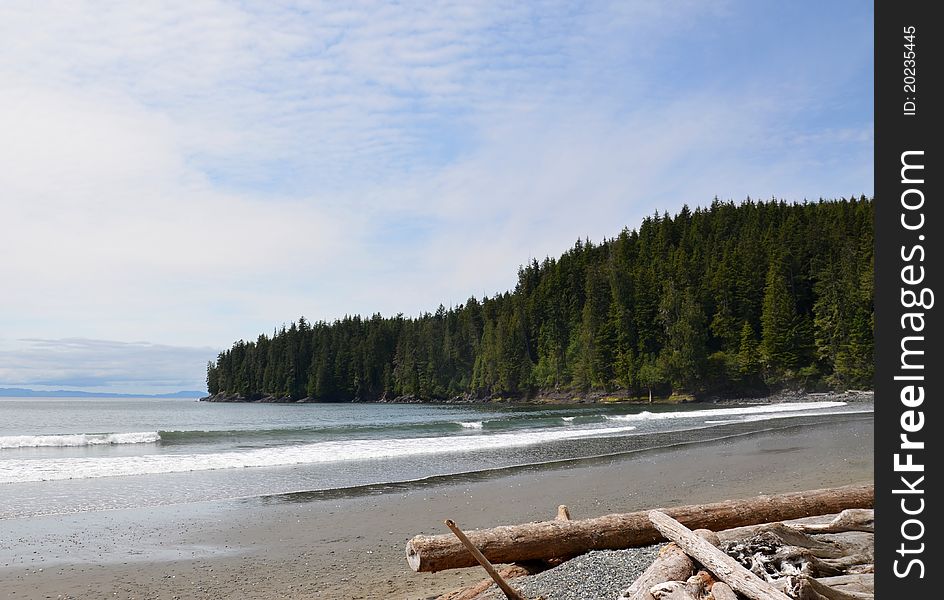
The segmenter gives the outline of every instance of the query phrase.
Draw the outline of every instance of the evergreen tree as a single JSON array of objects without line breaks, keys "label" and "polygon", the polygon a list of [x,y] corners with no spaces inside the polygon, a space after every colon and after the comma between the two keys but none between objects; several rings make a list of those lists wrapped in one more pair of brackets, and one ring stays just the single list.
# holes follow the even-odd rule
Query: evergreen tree
[{"label": "evergreen tree", "polygon": [[435,401],[458,395],[520,397],[546,392],[622,391],[647,397],[673,391],[735,393],[773,384],[869,387],[873,376],[872,201],[862,198],[791,205],[781,201],[732,203],[715,199],[708,208],[683,209],[674,217],[660,212],[644,219],[640,227],[598,244],[582,239],[561,256],[521,266],[515,290],[412,317],[351,316],[329,323],[301,318],[253,341],[239,341],[206,366],[209,393],[256,399],[266,396],[295,400],[306,397],[321,401],[373,400],[402,394]]},{"label": "evergreen tree", "polygon": [[786,279],[782,273],[782,266],[776,261],[771,263],[767,273],[761,320],[762,334],[760,347],[764,366],[775,378],[788,369],[797,367],[797,353],[793,343],[797,317],[794,302],[786,283]]}]

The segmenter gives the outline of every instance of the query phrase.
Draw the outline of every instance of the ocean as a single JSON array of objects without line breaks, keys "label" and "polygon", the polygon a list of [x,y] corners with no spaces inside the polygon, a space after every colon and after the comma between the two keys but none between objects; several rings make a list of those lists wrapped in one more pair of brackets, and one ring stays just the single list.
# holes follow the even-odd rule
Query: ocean
[{"label": "ocean", "polygon": [[872,404],[828,401],[757,405],[570,405],[566,406],[205,403],[192,399],[0,398],[0,519],[298,494],[366,494],[447,477],[462,477],[633,452],[668,445],[740,435],[761,429],[792,426],[845,414],[872,413]]}]

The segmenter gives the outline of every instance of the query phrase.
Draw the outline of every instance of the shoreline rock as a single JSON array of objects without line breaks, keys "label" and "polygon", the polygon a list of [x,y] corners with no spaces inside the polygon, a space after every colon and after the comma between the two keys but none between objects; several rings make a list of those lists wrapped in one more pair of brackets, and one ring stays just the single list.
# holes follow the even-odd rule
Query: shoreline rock
[{"label": "shoreline rock", "polygon": [[[356,399],[349,401],[324,401],[309,397],[298,399],[270,395],[251,397],[221,393],[211,395],[198,399],[208,402],[261,403],[376,403],[399,404],[515,404],[532,405],[617,404],[649,404],[648,399],[632,396],[625,390],[611,392],[597,391],[580,395],[568,392],[550,391],[530,397],[477,396],[468,394],[448,398],[424,399],[411,394],[393,397],[383,396],[374,400]],[[679,404],[692,403],[715,404],[769,404],[814,401],[870,402],[874,400],[874,390],[855,390],[816,392],[808,392],[793,390],[778,390],[765,395],[724,397],[710,396],[678,396],[655,399],[654,404]]]}]

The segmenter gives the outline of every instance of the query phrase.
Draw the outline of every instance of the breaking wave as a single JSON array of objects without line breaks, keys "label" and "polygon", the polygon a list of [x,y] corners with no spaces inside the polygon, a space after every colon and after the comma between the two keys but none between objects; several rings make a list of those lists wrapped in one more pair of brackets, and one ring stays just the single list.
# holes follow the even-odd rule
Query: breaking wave
[{"label": "breaking wave", "polygon": [[561,440],[606,436],[636,430],[634,426],[579,429],[536,430],[507,433],[378,440],[370,439],[332,441],[254,449],[245,451],[232,451],[198,454],[158,454],[138,456],[105,457],[11,459],[0,462],[0,483],[75,479],[257,467],[269,467],[362,460],[383,460],[391,458],[510,448]]},{"label": "breaking wave", "polygon": [[689,418],[709,418],[791,412],[792,413],[802,413],[806,411],[845,406],[845,402],[824,401],[822,402],[785,403],[779,404],[744,406],[729,408],[659,412],[643,411],[639,413],[620,415],[604,415],[604,419],[611,421],[644,421]]},{"label": "breaking wave", "polygon": [[154,443],[161,440],[159,432],[153,431],[151,432],[110,433],[82,434],[41,435],[0,436],[0,449],[51,447],[73,447],[107,445]]}]

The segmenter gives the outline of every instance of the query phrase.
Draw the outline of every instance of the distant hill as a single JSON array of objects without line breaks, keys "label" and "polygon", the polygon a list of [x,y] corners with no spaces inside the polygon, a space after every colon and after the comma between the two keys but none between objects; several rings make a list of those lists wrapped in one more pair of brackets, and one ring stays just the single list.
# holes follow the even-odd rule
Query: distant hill
[{"label": "distant hill", "polygon": [[301,319],[253,341],[238,341],[208,366],[208,393],[218,400],[417,401],[446,399],[635,397],[700,395],[741,397],[782,389],[870,389],[873,376],[873,201],[863,197],[801,204],[778,201],[712,202],[709,207],[647,217],[636,230],[627,229],[597,245],[581,239],[562,256],[520,266],[514,290],[414,317],[351,316],[332,322]]},{"label": "distant hill", "polygon": [[81,398],[199,398],[207,395],[205,391],[181,391],[163,394],[134,394],[112,393],[90,392],[71,390],[39,391],[25,388],[0,388],[0,397],[6,397]]}]

